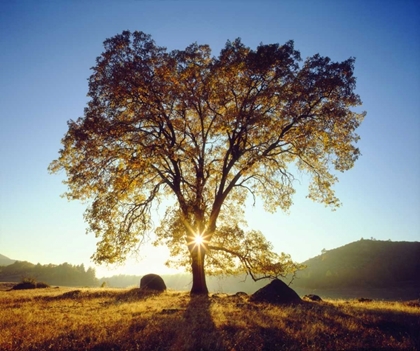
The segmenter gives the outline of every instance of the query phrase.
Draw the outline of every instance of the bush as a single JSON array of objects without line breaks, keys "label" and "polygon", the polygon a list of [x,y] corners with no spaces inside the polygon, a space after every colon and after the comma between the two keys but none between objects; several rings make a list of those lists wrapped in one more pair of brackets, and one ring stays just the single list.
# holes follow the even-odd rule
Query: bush
[{"label": "bush", "polygon": [[12,288],[14,290],[32,289],[35,289],[36,287],[36,283],[24,282],[20,282],[22,283],[19,283]]},{"label": "bush", "polygon": [[50,287],[49,285],[43,282],[38,282],[38,284],[34,278],[23,278],[21,282],[14,286],[13,287],[12,289],[15,290],[31,289],[42,288],[46,288]]},{"label": "bush", "polygon": [[51,286],[46,283],[42,282],[38,282],[37,284],[36,282],[36,288],[48,288]]}]

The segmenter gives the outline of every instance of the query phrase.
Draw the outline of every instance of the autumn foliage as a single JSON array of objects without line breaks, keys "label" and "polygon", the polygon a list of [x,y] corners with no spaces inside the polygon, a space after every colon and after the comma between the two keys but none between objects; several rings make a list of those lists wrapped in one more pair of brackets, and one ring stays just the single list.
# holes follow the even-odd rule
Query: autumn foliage
[{"label": "autumn foliage", "polygon": [[[249,273],[255,279],[263,277],[275,277],[297,269],[289,256],[273,252],[271,245],[259,231],[245,231],[243,212],[247,197],[262,201],[267,211],[286,210],[291,206],[294,189],[293,169],[306,172],[311,180],[308,197],[333,207],[340,205],[332,187],[337,180],[334,171],[345,171],[351,168],[360,153],[355,144],[360,137],[354,132],[365,116],[350,109],[361,104],[359,96],[355,93],[354,58],[338,63],[317,54],[301,62],[300,53],[294,49],[294,43],[261,45],[254,49],[245,46],[240,40],[228,41],[218,56],[212,56],[210,46],[193,44],[182,50],[169,51],[159,46],[146,33],[125,31],[104,42],[104,51],[98,58],[89,81],[89,101],[83,117],[69,123],[59,158],[49,166],[52,173],[64,169],[67,175],[68,199],[88,200],[89,205],[85,217],[90,229],[99,239],[94,259],[98,262],[116,262],[124,260],[128,253],[139,245],[150,230],[154,229],[155,243],[167,245],[179,264],[191,267],[193,274],[192,292],[206,293],[204,266],[208,272]],[[154,228],[151,216],[151,209],[166,200],[167,212],[161,224]]]}]

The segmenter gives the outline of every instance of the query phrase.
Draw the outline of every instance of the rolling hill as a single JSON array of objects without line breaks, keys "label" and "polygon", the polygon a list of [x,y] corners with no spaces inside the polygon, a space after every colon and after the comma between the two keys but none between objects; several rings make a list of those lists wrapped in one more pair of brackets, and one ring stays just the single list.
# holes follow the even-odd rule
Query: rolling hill
[{"label": "rolling hill", "polygon": [[332,250],[325,251],[320,255],[303,262],[307,267],[304,271],[298,272],[293,283],[293,288],[300,288],[325,291],[333,289],[343,291],[358,291],[366,295],[366,291],[375,291],[379,293],[392,296],[408,294],[414,298],[420,297],[420,242],[399,242],[368,240],[360,240]]}]

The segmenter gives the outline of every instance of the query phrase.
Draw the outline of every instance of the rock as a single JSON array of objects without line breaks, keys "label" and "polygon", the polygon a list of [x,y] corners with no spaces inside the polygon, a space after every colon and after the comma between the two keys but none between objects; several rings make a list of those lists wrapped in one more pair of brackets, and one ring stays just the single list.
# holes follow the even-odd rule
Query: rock
[{"label": "rock", "polygon": [[308,294],[303,297],[303,299],[313,301],[321,302],[322,300],[320,296],[313,294]]},{"label": "rock", "polygon": [[164,291],[166,290],[166,286],[163,280],[159,275],[155,274],[148,274],[144,276],[143,276],[140,281],[140,289],[154,290],[159,291]]},{"label": "rock", "polygon": [[274,279],[272,282],[257,291],[251,296],[250,301],[255,302],[264,302],[274,304],[289,304],[302,302],[297,293],[283,282],[278,279]]}]

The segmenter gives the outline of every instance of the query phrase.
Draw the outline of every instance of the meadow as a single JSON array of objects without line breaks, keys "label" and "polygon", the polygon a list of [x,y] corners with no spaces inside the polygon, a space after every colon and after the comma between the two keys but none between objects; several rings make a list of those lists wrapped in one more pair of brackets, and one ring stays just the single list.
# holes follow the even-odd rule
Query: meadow
[{"label": "meadow", "polygon": [[296,305],[282,306],[252,303],[247,295],[212,294],[208,297],[191,297],[188,292],[170,291],[157,295],[143,292],[139,289],[79,288],[59,288],[26,290],[0,291],[0,350],[200,350],[420,350],[420,301],[402,302],[378,301],[362,302],[355,300],[329,300],[321,302],[305,302]]}]

